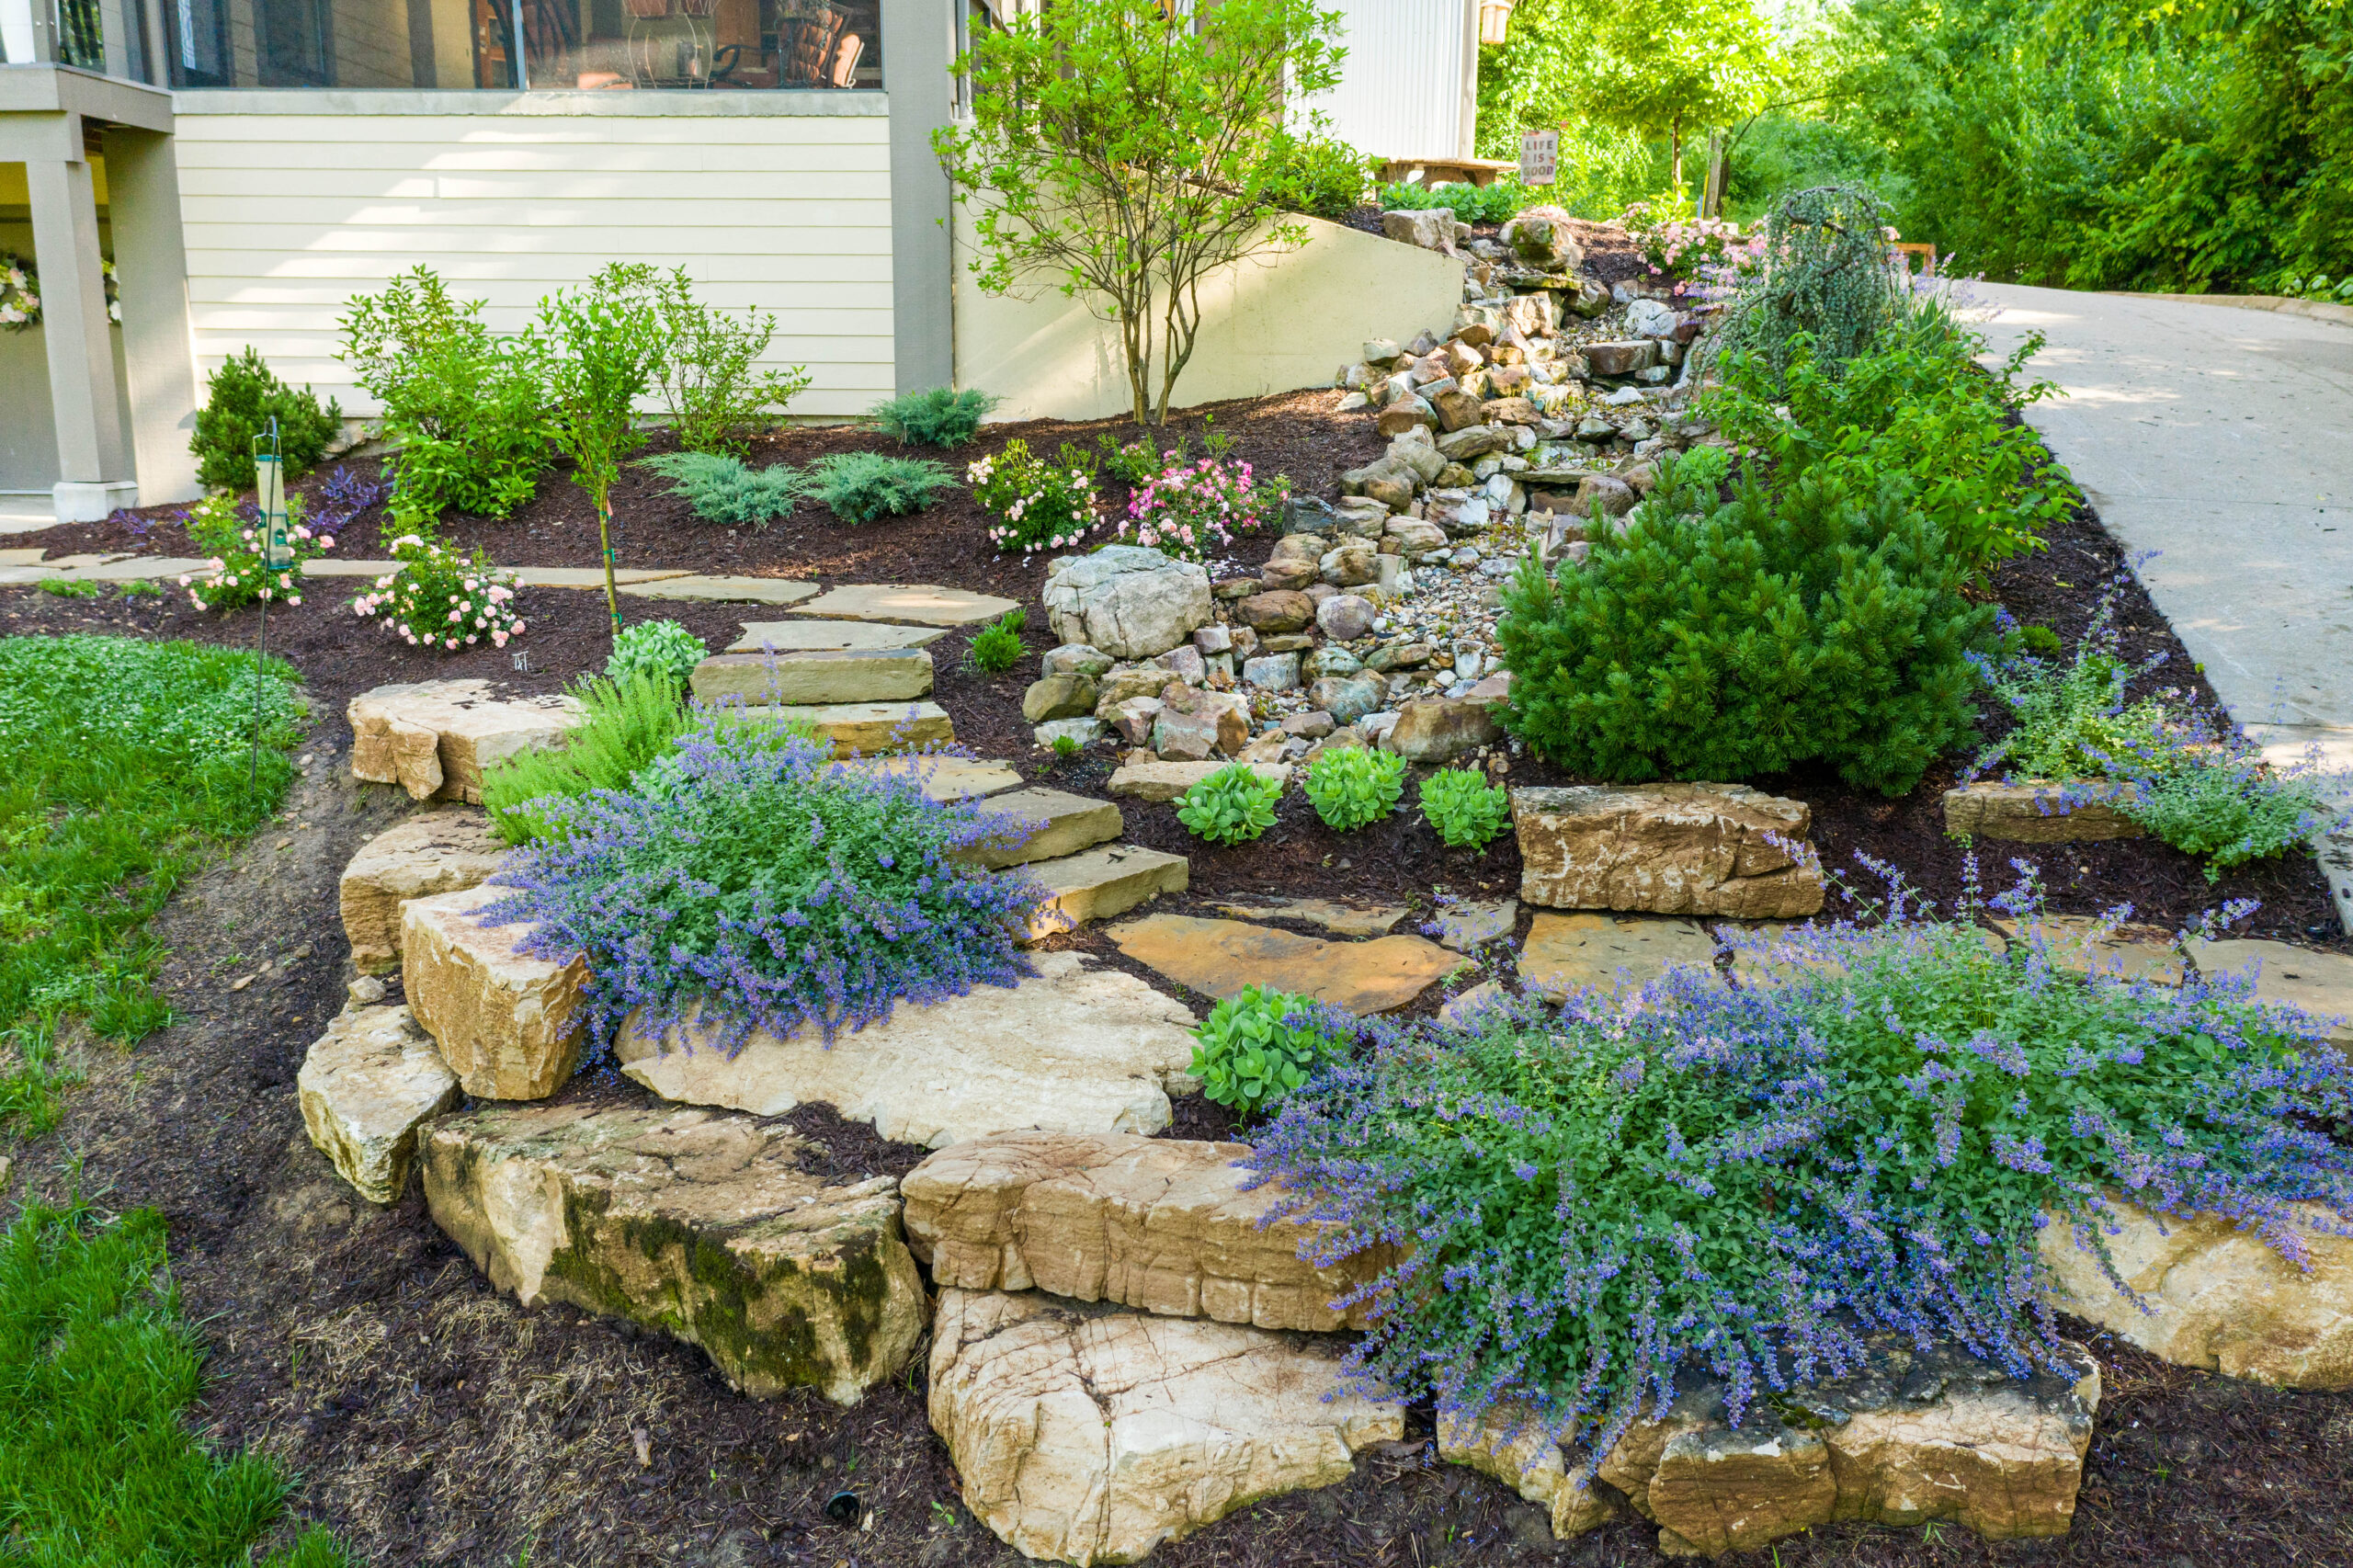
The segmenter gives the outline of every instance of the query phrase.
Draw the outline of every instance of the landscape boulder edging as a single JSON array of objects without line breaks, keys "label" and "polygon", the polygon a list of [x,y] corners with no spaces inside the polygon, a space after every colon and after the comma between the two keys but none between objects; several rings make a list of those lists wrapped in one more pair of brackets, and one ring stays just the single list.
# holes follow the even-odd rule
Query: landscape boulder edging
[{"label": "landscape boulder edging", "polygon": [[308,1051],[297,1075],[298,1100],[308,1136],[337,1173],[369,1202],[388,1206],[400,1197],[415,1157],[419,1129],[433,1117],[459,1104],[460,1083],[405,1006],[346,1006]]},{"label": "landscape boulder edging", "polygon": [[483,812],[460,808],[420,812],[400,822],[360,846],[341,876],[338,892],[339,912],[355,966],[364,974],[381,974],[400,968],[403,911],[408,900],[479,886],[495,871],[507,848]]},{"label": "landscape boulder edging", "polygon": [[1730,783],[1667,783],[1643,785],[1514,789],[1511,793],[1514,824],[1523,860],[1521,899],[1543,906],[1760,919],[1806,918],[1820,911],[1826,892],[1822,870],[1807,842],[1812,815],[1806,804]]},{"label": "landscape boulder edging", "polygon": [[470,1096],[502,1100],[538,1099],[553,1094],[569,1080],[580,1059],[586,1031],[577,1015],[588,971],[583,956],[562,964],[516,951],[532,929],[526,925],[483,926],[479,913],[511,891],[488,884],[409,901],[403,908],[404,984],[410,1008]]}]

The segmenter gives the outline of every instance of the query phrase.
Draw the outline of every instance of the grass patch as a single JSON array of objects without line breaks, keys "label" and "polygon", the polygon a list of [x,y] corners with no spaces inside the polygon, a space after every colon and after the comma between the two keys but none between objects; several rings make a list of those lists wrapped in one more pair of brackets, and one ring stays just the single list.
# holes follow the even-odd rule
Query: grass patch
[{"label": "grass patch", "polygon": [[[165,1261],[164,1221],[144,1210],[102,1223],[86,1207],[28,1205],[0,1239],[0,1558],[42,1568],[159,1568],[248,1562],[248,1548],[274,1527],[283,1512],[289,1481],[277,1466],[249,1455],[222,1458],[188,1432],[183,1414],[199,1392],[203,1347],[183,1318]],[[339,1568],[349,1560],[325,1530],[315,1527],[267,1560],[267,1568]]]},{"label": "grass patch", "polygon": [[252,831],[274,811],[293,772],[287,752],[301,737],[295,671],[277,659],[264,665],[258,696],[264,736],[257,776],[249,784],[250,747],[257,699],[253,655],[196,644],[78,635],[0,637],[0,1128],[38,1133],[54,1123],[63,1075],[55,1051],[59,1025],[78,1016],[103,1037],[131,1042],[167,1022],[170,1010],[151,986],[161,949],[141,930],[189,872],[225,844]]}]

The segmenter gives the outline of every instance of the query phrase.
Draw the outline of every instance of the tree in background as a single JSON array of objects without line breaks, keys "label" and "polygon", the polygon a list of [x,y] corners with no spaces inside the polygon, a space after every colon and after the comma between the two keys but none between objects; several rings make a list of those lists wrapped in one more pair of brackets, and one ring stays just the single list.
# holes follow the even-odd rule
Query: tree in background
[{"label": "tree in background", "polygon": [[1338,83],[1337,13],[1318,11],[1306,0],[1226,0],[1188,12],[1150,0],[1061,0],[980,35],[954,68],[972,80],[975,112],[970,124],[935,131],[932,142],[957,189],[956,199],[974,211],[981,251],[972,267],[983,291],[1006,293],[1029,280],[1049,281],[1119,326],[1137,424],[1164,423],[1175,383],[1192,353],[1200,319],[1199,283],[1218,267],[1304,243],[1305,226],[1283,221],[1262,172],[1271,156],[1285,155],[1284,102],[1325,92]]}]

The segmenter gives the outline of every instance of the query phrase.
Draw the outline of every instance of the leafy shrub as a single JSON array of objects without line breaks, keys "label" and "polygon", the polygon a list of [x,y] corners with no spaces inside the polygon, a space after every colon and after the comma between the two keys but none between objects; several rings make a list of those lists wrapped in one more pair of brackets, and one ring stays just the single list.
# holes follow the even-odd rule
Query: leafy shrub
[{"label": "leafy shrub", "polygon": [[252,442],[266,434],[271,416],[278,418],[282,476],[290,481],[311,472],[341,430],[341,410],[332,398],[324,410],[307,384],[298,392],[285,384],[268,369],[256,349],[249,346],[209,376],[207,404],[196,414],[190,449],[199,459],[197,477],[204,485],[238,491],[253,489],[256,482]]},{"label": "leafy shrub", "polygon": [[950,449],[973,438],[985,415],[1003,400],[973,389],[958,390],[949,387],[940,387],[880,401],[870,410],[879,427],[903,444],[921,444]]},{"label": "leafy shrub", "polygon": [[1500,224],[1526,208],[1547,203],[1551,199],[1547,192],[1520,186],[1515,181],[1498,180],[1483,187],[1461,182],[1444,182],[1429,187],[1401,182],[1381,186],[1376,195],[1383,210],[1450,210],[1459,222],[1475,224]]},{"label": "leafy shrub", "polygon": [[2043,936],[2029,895],[2005,895],[2029,934],[1997,953],[1972,921],[1801,930],[1770,946],[1789,983],[1736,988],[1711,970],[1679,966],[1628,1004],[1604,994],[1573,993],[1557,1017],[1505,1007],[1482,1015],[1472,1034],[1371,1021],[1366,1055],[1325,1063],[1253,1141],[1259,1176],[1281,1183],[1278,1211],[1330,1224],[1311,1256],[1322,1265],[1386,1244],[1398,1259],[1342,1304],[1370,1303],[1376,1321],[1349,1366],[1406,1396],[1434,1395],[1443,1415],[1473,1416],[1500,1400],[1524,1401],[1542,1426],[1597,1460],[1680,1369],[1722,1379],[1733,1419],[1793,1380],[1839,1375],[1859,1365],[1870,1331],[1960,1337],[2018,1375],[2062,1362],[2056,1323],[2040,1310],[2038,1240],[2047,1212],[2108,1265],[2099,1221],[2111,1191],[2165,1215],[2224,1214],[2293,1259],[2302,1256],[2290,1206],[2317,1201],[2353,1223],[2353,1153],[2325,1132],[2353,1110],[2347,1062],[2310,1018],[2252,1002],[2246,979],[2167,983],[2074,972]]},{"label": "leafy shrub", "polygon": [[1660,203],[1643,202],[1629,207],[1621,222],[1642,251],[1652,277],[1677,279],[1676,293],[1682,294],[1688,280],[1719,276],[1724,269],[1739,267],[1746,247],[1737,223],[1675,213]]},{"label": "leafy shrub", "polygon": [[1303,780],[1303,791],[1322,820],[1336,831],[1349,832],[1386,818],[1395,811],[1402,795],[1405,761],[1401,756],[1358,746],[1323,749],[1308,767]]},{"label": "leafy shrub", "polygon": [[987,535],[1001,551],[1021,551],[1025,555],[1041,550],[1072,548],[1098,522],[1093,476],[1080,466],[1053,467],[1032,456],[1025,440],[1016,438],[993,458],[977,459],[968,466],[966,479],[979,506],[995,518]]},{"label": "leafy shrub", "polygon": [[759,734],[769,727],[710,713],[675,744],[672,783],[657,795],[596,792],[548,808],[553,836],[524,848],[502,880],[515,890],[484,917],[536,923],[528,951],[587,955],[585,1016],[597,1046],[607,1047],[631,1012],[643,1008],[638,1028],[667,1041],[691,1014],[720,1031],[716,1048],[732,1056],[756,1028],[783,1037],[812,1026],[827,1039],[886,1017],[899,999],[927,1003],[981,983],[1010,984],[1029,969],[1013,944],[1040,895],[1035,883],[965,864],[963,852],[1008,836],[975,802],[931,802],[914,778],[868,776],[826,766],[824,743]]},{"label": "leafy shrub", "polygon": [[391,517],[404,528],[426,529],[447,510],[506,518],[531,496],[548,460],[550,429],[541,379],[533,354],[520,341],[494,336],[480,319],[481,300],[455,301],[437,275],[422,265],[392,281],[381,294],[355,296],[340,324],[344,341],[336,356],[382,406],[382,434],[392,443]]},{"label": "leafy shrub", "polygon": [[40,580],[39,586],[40,591],[51,596],[81,598],[92,598],[99,597],[103,591],[103,584],[97,579],[78,579],[51,577]]},{"label": "leafy shrub", "polygon": [[392,550],[400,570],[382,577],[351,602],[355,615],[379,618],[384,631],[412,645],[452,651],[485,640],[501,648],[529,629],[517,611],[514,576],[494,567],[477,547],[466,556],[413,533],[394,540]]},{"label": "leafy shrub", "polygon": [[1530,562],[1505,587],[1498,637],[1515,678],[1505,726],[1570,770],[1606,779],[1746,778],[1823,759],[1850,783],[1898,795],[1910,790],[1933,759],[1971,734],[1976,677],[1968,655],[1991,644],[1995,609],[1963,597],[1967,574],[1934,521],[1897,494],[1831,468],[1772,491],[1752,476],[1721,506],[1712,487],[1688,484],[1681,465],[1669,463],[1657,489],[1616,528],[1595,533],[1586,565],[1550,578]]},{"label": "leafy shrub", "polygon": [[1818,367],[1834,377],[1871,345],[1897,313],[1899,282],[1889,263],[1887,207],[1877,196],[1859,186],[1833,185],[1790,192],[1776,200],[1763,222],[1762,253],[1768,263],[1745,271],[1717,337],[1722,349],[1756,353],[1774,378],[1785,372],[1802,342]]},{"label": "leafy shrub", "polygon": [[1343,220],[1368,196],[1379,161],[1334,138],[1321,135],[1300,136],[1285,132],[1274,138],[1255,176],[1254,191],[1258,200],[1278,210],[1306,214],[1332,221]]},{"label": "leafy shrub", "polygon": [[678,687],[663,673],[641,667],[578,679],[570,690],[583,703],[584,722],[567,732],[560,747],[527,750],[485,767],[482,789],[483,802],[500,836],[510,845],[543,842],[561,835],[565,819],[557,805],[585,798],[595,790],[626,790],[642,771],[671,750],[674,740],[687,729],[689,721],[678,699]]},{"label": "leafy shrub", "polygon": [[1026,609],[1017,606],[974,636],[970,645],[969,653],[973,664],[984,673],[996,674],[1012,668],[1023,655],[1022,631],[1026,626]]},{"label": "leafy shrub", "polygon": [[1449,846],[1483,848],[1510,827],[1509,791],[1501,786],[1492,786],[1474,769],[1448,768],[1434,773],[1420,785],[1419,799],[1424,818]]},{"label": "leafy shrub", "polygon": [[1256,533],[1280,518],[1289,490],[1289,481],[1279,478],[1271,486],[1256,487],[1250,463],[1211,457],[1196,463],[1174,463],[1144,477],[1131,495],[1128,518],[1120,534],[1121,541],[1159,549],[1174,558],[1205,561],[1232,543],[1235,535]]},{"label": "leafy shrub", "polygon": [[674,689],[684,689],[691,674],[709,653],[706,643],[676,620],[662,619],[628,625],[615,639],[604,670],[608,680],[619,681],[639,671],[670,684]]},{"label": "leafy shrub", "polygon": [[842,521],[863,524],[882,517],[913,514],[931,505],[940,492],[955,485],[949,470],[937,461],[857,451],[821,457],[805,467],[794,483],[799,494],[824,505]]},{"label": "leafy shrub", "polygon": [[298,493],[285,495],[292,567],[273,574],[265,568],[266,539],[259,512],[252,502],[238,502],[226,491],[212,494],[190,507],[186,527],[193,542],[210,557],[208,567],[178,578],[198,608],[226,609],[281,597],[290,605],[300,605],[301,565],[333,547],[335,539],[309,528],[304,520],[305,502]]},{"label": "leafy shrub", "polygon": [[1274,807],[1283,790],[1279,779],[1259,777],[1248,765],[1237,762],[1220,769],[1190,787],[1177,803],[1177,819],[1193,835],[1223,846],[1256,839],[1275,822]]},{"label": "leafy shrub", "polygon": [[2063,468],[2049,460],[2036,434],[2013,413],[2056,390],[2046,381],[2021,387],[2015,378],[2043,340],[2034,334],[1990,377],[1977,366],[1984,337],[1931,303],[1911,312],[1835,375],[1804,339],[1785,346],[1781,355],[1736,352],[1723,364],[1723,385],[1707,405],[1725,434],[1771,458],[1777,489],[1814,472],[1837,473],[1854,494],[1891,483],[1938,524],[1971,571],[2040,548],[2044,528],[2067,517],[2077,496]]},{"label": "leafy shrub", "polygon": [[668,493],[684,498],[696,516],[706,522],[762,530],[776,520],[791,515],[800,476],[782,463],[756,471],[733,455],[698,451],[684,451],[645,458],[638,464],[673,481]]},{"label": "leafy shrub", "polygon": [[1304,1085],[1313,1068],[1341,1048],[1331,1033],[1318,1026],[1319,1006],[1310,997],[1279,993],[1250,985],[1235,996],[1219,1001],[1198,1028],[1189,1072],[1201,1082],[1204,1097],[1250,1118],[1272,1111],[1286,1096]]},{"label": "leafy shrub", "polygon": [[777,324],[773,313],[749,307],[740,317],[694,300],[691,282],[682,267],[654,284],[654,300],[661,324],[662,354],[656,378],[680,447],[689,452],[714,454],[747,450],[752,438],[780,417],[791,400],[806,390],[813,378],[805,367],[756,370],[755,364],[769,345]]}]

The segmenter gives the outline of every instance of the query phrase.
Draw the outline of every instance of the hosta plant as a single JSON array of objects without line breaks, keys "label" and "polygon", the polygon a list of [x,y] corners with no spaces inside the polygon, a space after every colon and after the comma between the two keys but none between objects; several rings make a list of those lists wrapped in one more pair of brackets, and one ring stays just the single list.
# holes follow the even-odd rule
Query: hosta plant
[{"label": "hosta plant", "polygon": [[290,492],[286,497],[291,564],[275,572],[264,566],[267,541],[262,521],[253,503],[237,501],[233,494],[222,491],[196,503],[189,510],[187,525],[191,540],[210,555],[206,566],[177,579],[199,608],[227,609],[266,599],[277,599],[291,605],[301,604],[301,564],[333,548],[334,539],[307,526],[303,496]]},{"label": "hosta plant", "polygon": [[1254,840],[1275,823],[1275,807],[1283,788],[1278,779],[1261,777],[1249,766],[1236,761],[1191,786],[1178,801],[1178,821],[1194,835],[1222,846]]},{"label": "hosta plant", "polygon": [[1337,832],[1353,831],[1386,818],[1394,812],[1402,796],[1405,761],[1401,756],[1358,747],[1325,748],[1309,764],[1303,782],[1303,791],[1322,820]]},{"label": "hosta plant", "polygon": [[708,654],[707,645],[678,621],[665,619],[630,624],[616,637],[604,671],[608,681],[620,681],[636,673],[664,683],[675,692],[684,687],[695,668]]},{"label": "hosta plant", "polygon": [[1310,997],[1270,991],[1253,985],[1218,1003],[1198,1028],[1190,1069],[1209,1100],[1252,1117],[1270,1111],[1286,1096],[1303,1085],[1315,1065],[1340,1047],[1331,1033],[1321,1026],[1323,1009]]},{"label": "hosta plant", "polygon": [[451,652],[485,642],[501,648],[528,629],[517,611],[514,576],[492,566],[478,548],[464,557],[438,543],[411,533],[393,540],[392,553],[401,569],[380,579],[351,603],[356,615],[377,619],[386,632],[413,645]]},{"label": "hosta plant", "polygon": [[1511,821],[1508,791],[1504,787],[1489,785],[1483,775],[1472,769],[1449,768],[1435,772],[1420,785],[1419,797],[1423,815],[1446,846],[1481,848],[1507,830]]}]

